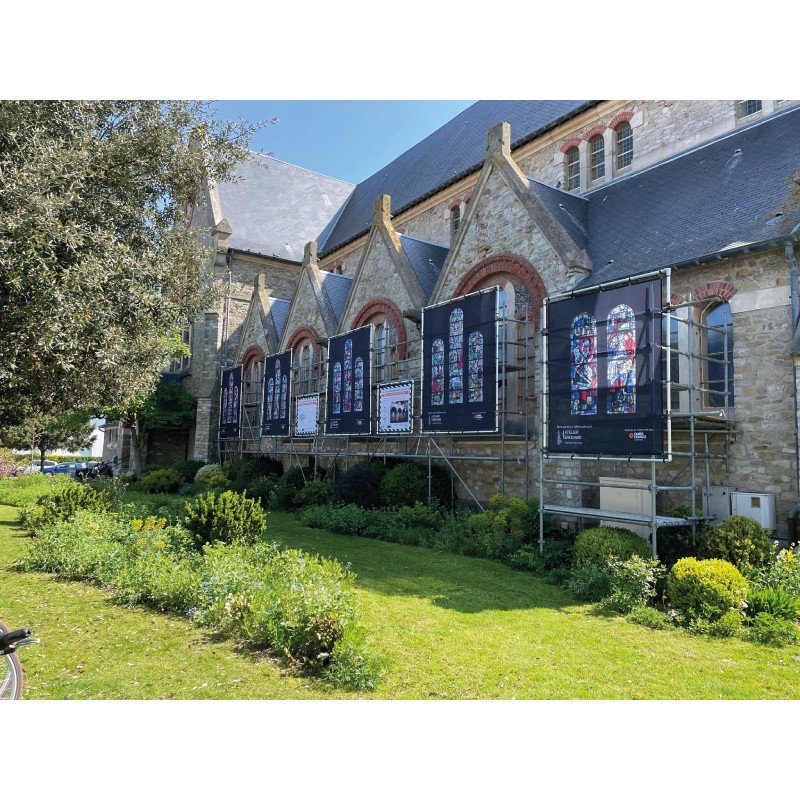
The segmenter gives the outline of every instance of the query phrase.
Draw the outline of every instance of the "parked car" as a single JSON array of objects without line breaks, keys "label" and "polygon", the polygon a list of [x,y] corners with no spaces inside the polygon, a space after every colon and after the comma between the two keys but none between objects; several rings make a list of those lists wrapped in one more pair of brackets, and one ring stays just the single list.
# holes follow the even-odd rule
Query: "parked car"
[{"label": "parked car", "polygon": [[65,474],[74,476],[78,471],[86,468],[86,462],[81,462],[74,461],[70,462],[57,463],[51,467],[47,467],[43,470],[44,474],[51,475]]},{"label": "parked car", "polygon": [[[39,461],[37,461],[32,464],[21,465],[16,469],[15,474],[19,476],[32,474],[38,472],[42,469]],[[51,460],[45,459],[44,464],[44,471],[47,472],[47,470],[57,466],[58,462]]]}]

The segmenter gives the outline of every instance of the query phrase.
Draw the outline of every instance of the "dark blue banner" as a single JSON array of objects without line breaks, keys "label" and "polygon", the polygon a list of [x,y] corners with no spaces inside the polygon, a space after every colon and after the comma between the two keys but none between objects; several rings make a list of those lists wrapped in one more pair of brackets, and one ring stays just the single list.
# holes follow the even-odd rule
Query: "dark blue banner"
[{"label": "dark blue banner", "polygon": [[291,373],[292,359],[291,350],[265,358],[263,403],[262,408],[262,436],[289,436],[289,420],[291,404],[291,395],[292,377]]},{"label": "dark blue banner", "polygon": [[423,369],[422,374],[422,430],[428,432],[495,432],[497,427],[497,287],[465,296],[443,304],[422,309],[422,322]]},{"label": "dark blue banner", "polygon": [[662,281],[655,279],[552,301],[547,306],[548,432],[548,452],[594,455],[635,456],[661,455],[664,451],[663,434],[664,429],[661,366],[662,320],[661,310]]},{"label": "dark blue banner", "polygon": [[365,326],[340,336],[329,339],[328,350],[327,407],[326,432],[330,434],[370,434],[371,393],[371,326]]},{"label": "dark blue banner", "polygon": [[219,439],[239,438],[240,431],[241,398],[242,376],[242,365],[222,371],[221,385]]}]

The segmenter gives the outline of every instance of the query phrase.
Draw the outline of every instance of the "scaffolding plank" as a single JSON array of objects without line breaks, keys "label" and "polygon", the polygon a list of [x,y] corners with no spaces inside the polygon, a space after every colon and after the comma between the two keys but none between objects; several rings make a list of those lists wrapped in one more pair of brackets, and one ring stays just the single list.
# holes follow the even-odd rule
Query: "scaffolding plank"
[{"label": "scaffolding plank", "polygon": [[[544,505],[542,510],[546,514],[580,517],[605,520],[610,520],[649,525],[652,521],[652,517],[646,514],[593,508],[562,506],[558,505]],[[656,515],[656,527],[662,527],[677,526],[691,524],[686,518]]]}]

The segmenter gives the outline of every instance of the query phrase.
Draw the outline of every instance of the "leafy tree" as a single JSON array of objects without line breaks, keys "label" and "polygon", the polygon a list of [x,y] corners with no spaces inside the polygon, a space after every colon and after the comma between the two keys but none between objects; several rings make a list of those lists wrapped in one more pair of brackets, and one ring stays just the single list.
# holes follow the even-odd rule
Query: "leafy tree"
[{"label": "leafy tree", "polygon": [[76,451],[90,446],[96,437],[87,413],[79,412],[71,412],[59,415],[42,413],[30,416],[19,425],[6,428],[0,432],[0,444],[19,450],[26,449],[39,450],[39,464],[43,468],[46,452],[61,448]]},{"label": "leafy tree", "polygon": [[138,396],[123,407],[104,411],[106,417],[118,419],[131,429],[131,445],[129,470],[139,478],[142,473],[141,449],[151,431],[168,429],[177,430],[189,430],[195,425],[197,401],[195,397],[187,392],[178,381],[160,382],[153,393]]},{"label": "leafy tree", "polygon": [[0,426],[19,422],[32,413],[125,404],[152,390],[170,354],[175,332],[197,317],[209,297],[204,295],[203,266],[209,262],[208,237],[188,228],[186,210],[199,201],[204,178],[211,181],[229,180],[236,165],[246,157],[250,136],[260,125],[216,120],[210,103],[175,101],[0,101],[0,328]]}]

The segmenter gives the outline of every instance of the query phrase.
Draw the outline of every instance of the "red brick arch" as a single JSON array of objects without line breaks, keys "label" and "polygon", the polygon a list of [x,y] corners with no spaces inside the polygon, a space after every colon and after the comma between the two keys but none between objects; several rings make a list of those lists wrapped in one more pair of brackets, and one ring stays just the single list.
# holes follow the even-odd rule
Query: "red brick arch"
[{"label": "red brick arch", "polygon": [[402,314],[399,309],[390,299],[380,298],[371,301],[361,308],[354,320],[352,325],[353,329],[366,325],[374,317],[383,316],[387,317],[392,321],[398,337],[398,356],[401,360],[406,358],[407,350],[407,339],[405,326]]},{"label": "red brick arch", "polygon": [[457,297],[487,286],[494,282],[502,286],[506,285],[509,276],[516,278],[530,292],[531,300],[529,311],[532,315],[535,330],[539,331],[542,302],[548,293],[541,277],[535,268],[525,259],[511,254],[501,254],[485,258],[462,277],[452,296]]},{"label": "red brick arch", "polygon": [[318,334],[314,329],[308,326],[301,326],[293,333],[288,342],[287,349],[294,351],[300,345],[310,340],[315,357],[319,357],[320,349],[318,342]]},{"label": "red brick arch", "polygon": [[[712,281],[701,285],[691,291],[693,301],[708,299],[717,299],[729,302],[737,292],[736,288],[730,283],[723,281]],[[686,302],[687,295],[683,295],[673,294],[671,299],[672,305],[677,305]]]},{"label": "red brick arch", "polygon": [[609,128],[614,129],[623,122],[629,122],[634,115],[632,111],[623,111],[616,115],[611,121],[608,126]]},{"label": "red brick arch", "polygon": [[560,149],[562,153],[566,154],[566,152],[574,147],[578,147],[581,143],[581,138],[571,138],[565,142],[561,145]]},{"label": "red brick arch", "polygon": [[264,355],[263,351],[257,345],[251,345],[245,352],[242,358],[242,363],[245,368],[253,361],[256,360],[263,359]]},{"label": "red brick arch", "polygon": [[592,127],[584,134],[583,139],[588,142],[592,138],[597,135],[601,135],[606,131],[606,126],[598,124]]}]

